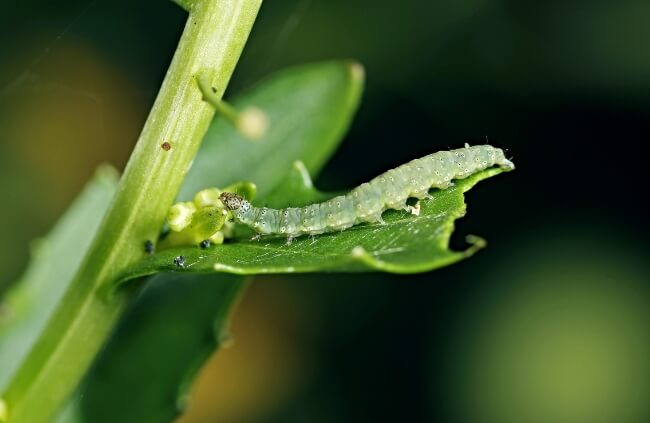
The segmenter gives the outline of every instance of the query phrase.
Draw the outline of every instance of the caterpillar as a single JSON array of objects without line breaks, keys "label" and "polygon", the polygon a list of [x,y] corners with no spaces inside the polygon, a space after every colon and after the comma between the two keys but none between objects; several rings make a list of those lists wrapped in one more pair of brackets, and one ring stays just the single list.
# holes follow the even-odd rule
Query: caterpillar
[{"label": "caterpillar", "polygon": [[406,210],[415,214],[420,210],[406,204],[407,198],[427,199],[432,198],[428,192],[430,188],[446,189],[453,185],[452,180],[465,178],[474,173],[496,165],[509,170],[514,169],[514,164],[506,158],[502,150],[489,145],[471,146],[466,144],[465,148],[448,151],[440,151],[412,161],[386,172],[355,188],[348,194],[335,197],[327,201],[298,208],[273,209],[255,207],[243,197],[234,193],[224,192],[220,194],[220,199],[226,208],[232,212],[236,221],[252,228],[260,235],[282,234],[287,236],[289,244],[293,238],[306,234],[313,235],[342,230],[361,223],[383,223],[382,214],[386,209]]}]

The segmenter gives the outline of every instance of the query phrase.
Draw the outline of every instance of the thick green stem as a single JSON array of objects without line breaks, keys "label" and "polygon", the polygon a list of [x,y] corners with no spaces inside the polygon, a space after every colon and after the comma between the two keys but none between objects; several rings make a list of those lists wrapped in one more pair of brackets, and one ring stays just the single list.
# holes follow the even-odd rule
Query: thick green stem
[{"label": "thick green stem", "polygon": [[180,4],[188,6],[190,14],[181,40],[157,98],[121,180],[117,193],[79,270],[45,330],[22,364],[2,398],[7,404],[9,422],[39,423],[50,420],[78,384],[111,331],[135,289],[122,289],[109,299],[105,297],[116,276],[129,265],[142,257],[144,241],[157,239],[167,211],[173,201],[213,116],[214,108],[203,101],[195,80],[199,72],[210,75],[210,82],[220,95],[224,92],[251,29],[262,0],[185,0]]}]

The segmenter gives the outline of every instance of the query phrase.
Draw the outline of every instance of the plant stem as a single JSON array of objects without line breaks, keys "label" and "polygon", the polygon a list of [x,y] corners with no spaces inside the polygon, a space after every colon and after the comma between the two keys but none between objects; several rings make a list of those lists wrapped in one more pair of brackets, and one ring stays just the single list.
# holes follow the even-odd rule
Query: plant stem
[{"label": "plant stem", "polygon": [[195,80],[197,73],[209,73],[211,85],[223,94],[251,29],[262,0],[187,0],[179,3],[190,8],[188,21],[165,79],[121,180],[115,197],[80,268],[47,326],[13,378],[2,398],[7,404],[9,422],[23,422],[36,423],[49,421],[76,387],[104,343],[125,307],[136,291],[135,286],[117,291],[114,296],[107,297],[116,275],[144,255],[144,241],[157,239],[162,224],[213,116],[214,108],[203,100]]}]

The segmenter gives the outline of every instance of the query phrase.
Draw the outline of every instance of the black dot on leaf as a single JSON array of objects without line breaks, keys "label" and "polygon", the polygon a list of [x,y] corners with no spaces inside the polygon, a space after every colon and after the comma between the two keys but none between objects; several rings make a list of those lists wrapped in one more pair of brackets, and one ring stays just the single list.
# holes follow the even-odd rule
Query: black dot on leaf
[{"label": "black dot on leaf", "polygon": [[184,268],[185,264],[185,257],[181,255],[182,256],[179,256],[175,257],[173,261],[174,265],[180,268]]}]

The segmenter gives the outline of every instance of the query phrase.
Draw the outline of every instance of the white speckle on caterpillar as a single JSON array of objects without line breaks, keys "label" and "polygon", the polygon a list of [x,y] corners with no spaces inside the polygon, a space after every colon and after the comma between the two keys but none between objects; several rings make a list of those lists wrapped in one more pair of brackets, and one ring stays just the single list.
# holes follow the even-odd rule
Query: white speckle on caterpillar
[{"label": "white speckle on caterpillar", "polygon": [[[383,223],[382,214],[386,209],[405,210],[416,216],[420,215],[420,206],[419,202],[414,206],[408,206],[405,201],[411,197],[422,199],[432,198],[428,193],[429,188],[446,189],[454,185],[452,180],[465,178],[475,173],[493,166],[497,166],[509,170],[514,169],[514,164],[506,158],[502,150],[488,145],[470,146],[466,144],[465,148],[448,151],[441,151],[410,162],[388,171],[355,188],[348,194],[335,197],[325,202],[298,208],[274,209],[253,207],[246,199],[236,194],[225,192],[221,194],[220,198],[224,205],[233,213],[235,220],[252,228],[260,235],[279,234],[287,236],[287,244],[291,244],[293,238],[306,234],[313,236],[324,233],[340,231],[361,223]],[[352,251],[353,256],[366,254],[362,247],[355,247]]]}]

